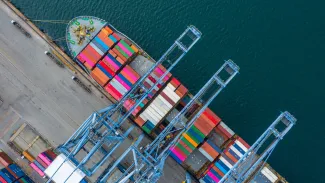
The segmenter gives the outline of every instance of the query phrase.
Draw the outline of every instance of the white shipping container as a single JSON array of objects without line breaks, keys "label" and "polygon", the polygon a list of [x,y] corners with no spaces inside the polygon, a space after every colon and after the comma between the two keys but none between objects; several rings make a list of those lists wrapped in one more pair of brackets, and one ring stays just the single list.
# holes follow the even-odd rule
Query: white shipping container
[{"label": "white shipping container", "polygon": [[101,56],[105,54],[96,46],[96,45],[91,42],[90,43],[90,44],[97,52],[97,54],[98,52]]},{"label": "white shipping container", "polygon": [[226,123],[220,122],[220,123],[220,124],[226,131],[232,135],[236,134],[225,124]]},{"label": "white shipping container", "polygon": [[242,157],[244,155],[238,151],[232,144],[230,147],[231,151],[232,150],[240,157]]},{"label": "white shipping container", "polygon": [[167,113],[168,109],[168,108],[158,97],[151,103],[153,104],[162,111],[162,112]]},{"label": "white shipping container", "polygon": [[157,99],[156,97],[157,101],[161,107],[163,107],[166,112],[167,113],[170,109],[172,105],[169,103],[168,102],[165,98],[162,97],[164,96],[158,95]]},{"label": "white shipping container", "polygon": [[176,93],[174,93],[167,88],[169,87],[167,87],[162,91],[175,103],[177,103],[178,99],[176,98],[174,94]]},{"label": "white shipping container", "polygon": [[154,120],[151,121],[150,119],[150,121],[155,125],[160,121],[158,117],[154,116],[156,115],[152,113],[154,112],[151,112],[150,108],[148,106],[147,109],[144,111],[146,112],[148,117]]},{"label": "white shipping container", "polygon": [[261,171],[261,172],[267,179],[273,183],[275,183],[276,180],[271,176],[267,173],[266,172],[263,168]]},{"label": "white shipping container", "polygon": [[221,156],[220,159],[230,170],[233,166],[226,160],[226,159]]},{"label": "white shipping container", "polygon": [[243,151],[247,152],[248,150],[240,141],[236,140],[235,142]]},{"label": "white shipping container", "polygon": [[264,169],[265,174],[268,174],[272,179],[273,181],[274,179],[274,182],[279,178],[270,170],[266,167],[263,167],[262,171],[260,172],[264,173],[262,172]]},{"label": "white shipping container", "polygon": [[204,149],[200,148],[199,147],[199,151],[211,162],[214,160]]},{"label": "white shipping container", "polygon": [[177,102],[180,98],[180,96],[179,96],[175,93],[175,89],[172,89],[176,87],[174,87],[169,83],[165,89],[170,93],[170,96],[171,94],[173,98],[174,99],[172,100]]},{"label": "white shipping container", "polygon": [[158,119],[158,123],[160,121],[163,116],[160,115],[157,111],[153,109],[151,105],[149,106],[148,106],[146,110],[150,111],[151,114],[154,115],[155,118]]},{"label": "white shipping container", "polygon": [[152,117],[145,111],[143,111],[140,115],[141,118],[145,121],[149,120],[150,121],[153,123],[156,123]]},{"label": "white shipping container", "polygon": [[163,117],[163,115],[164,117],[166,113],[161,110],[153,103],[150,104],[150,105],[159,115]]},{"label": "white shipping container", "polygon": [[173,106],[160,95],[158,95],[157,98],[158,98],[168,107],[165,109],[168,109],[168,112]]},{"label": "white shipping container", "polygon": [[64,162],[64,161],[66,158],[67,157],[63,154],[59,154],[61,155],[57,156],[47,169],[43,172],[49,177],[51,177],[53,176],[52,180],[56,183],[79,183],[85,176],[85,175],[80,169],[74,170],[77,168],[76,167],[72,162],[68,161],[68,160]]},{"label": "white shipping container", "polygon": [[[150,86],[150,88],[155,84],[148,78],[145,79],[145,80]],[[157,85],[156,87],[155,85],[154,90],[158,91],[159,89]]]},{"label": "white shipping container", "polygon": [[126,94],[127,90],[127,89],[122,86],[114,77],[110,82],[110,83],[117,91],[123,95]]}]

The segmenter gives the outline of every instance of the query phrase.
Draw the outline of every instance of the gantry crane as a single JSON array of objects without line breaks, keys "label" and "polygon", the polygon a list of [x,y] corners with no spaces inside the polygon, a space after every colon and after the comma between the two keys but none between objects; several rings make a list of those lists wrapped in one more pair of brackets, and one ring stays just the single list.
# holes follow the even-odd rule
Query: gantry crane
[{"label": "gantry crane", "polygon": [[286,111],[280,114],[279,116],[267,129],[240,159],[227,173],[220,181],[220,183],[232,183],[234,182],[239,183],[244,182],[250,180],[254,173],[258,172],[262,169],[264,164],[270,156],[276,146],[296,123],[296,118],[288,112]]},{"label": "gantry crane", "polygon": [[[180,61],[186,54],[197,42],[201,37],[201,33],[195,26],[189,26],[176,40],[173,44],[162,56],[136,83],[131,90],[126,93],[119,102],[93,113],[64,144],[58,147],[58,151],[64,154],[66,158],[58,169],[62,166],[64,162],[69,161],[76,165],[75,171],[80,170],[88,176],[92,176],[108,159],[119,146],[123,143],[135,126],[131,126],[124,134],[119,129],[137,107],[157,85],[162,83],[162,81],[167,75]],[[128,150],[124,152],[120,158],[126,156],[128,152],[132,151],[135,163],[139,161],[149,167],[154,167],[154,164],[146,159],[142,154],[137,147],[144,135],[141,135],[136,142],[131,145]],[[143,82],[161,63],[167,70],[150,89],[145,89]],[[96,152],[100,152],[104,155],[97,163],[89,168],[86,165]],[[123,104],[128,100],[132,100],[136,97],[135,103],[131,109],[124,114],[120,112],[123,108]],[[85,150],[88,144],[91,144],[90,150],[87,150],[82,160],[78,160],[77,155],[82,149]],[[112,170],[110,167],[104,174],[100,176],[101,179],[97,182],[105,182]],[[138,90],[141,88],[145,92],[139,94]],[[47,182],[50,182],[57,171],[56,171]],[[111,167],[115,168],[117,165]],[[137,166],[135,170],[138,170]],[[67,179],[68,180],[72,173]]]}]

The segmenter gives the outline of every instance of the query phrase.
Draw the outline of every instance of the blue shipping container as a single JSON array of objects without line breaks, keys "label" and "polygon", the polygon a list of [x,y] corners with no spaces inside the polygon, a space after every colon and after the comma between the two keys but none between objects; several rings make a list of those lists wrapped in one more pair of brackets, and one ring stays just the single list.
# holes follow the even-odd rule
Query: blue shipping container
[{"label": "blue shipping container", "polygon": [[42,166],[39,162],[35,160],[33,163],[42,171],[44,172],[45,171],[45,167]]},{"label": "blue shipping container", "polygon": [[4,178],[8,183],[12,183],[15,179],[15,177],[9,173],[9,171],[4,168],[4,170],[3,168],[0,172],[0,176]]},{"label": "blue shipping container", "polygon": [[14,172],[17,176],[18,177],[20,178],[26,175],[19,166],[15,164],[12,164],[7,167]]},{"label": "blue shipping container", "polygon": [[95,40],[107,51],[109,48],[109,46],[104,43],[99,37],[95,37]]}]

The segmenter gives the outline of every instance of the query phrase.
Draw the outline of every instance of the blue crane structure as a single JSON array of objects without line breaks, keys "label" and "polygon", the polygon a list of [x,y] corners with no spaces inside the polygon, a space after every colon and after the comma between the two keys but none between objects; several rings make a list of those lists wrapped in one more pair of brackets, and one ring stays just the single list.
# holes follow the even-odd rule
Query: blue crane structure
[{"label": "blue crane structure", "polygon": [[[124,95],[120,101],[105,108],[97,111],[90,115],[88,118],[66,142],[58,147],[58,151],[64,154],[66,158],[60,167],[67,161],[73,162],[76,166],[75,170],[79,169],[88,176],[92,176],[108,159],[125,140],[134,128],[133,125],[123,133],[119,130],[121,126],[128,118],[136,108],[158,84],[161,84],[163,80],[167,75],[180,61],[186,54],[197,42],[201,37],[201,33],[195,26],[189,26],[176,40],[173,44],[154,64],[134,85],[131,90]],[[153,167],[152,161],[146,159],[142,154],[137,147],[144,136],[143,133],[120,157],[125,157],[131,150],[133,154],[135,165],[129,168],[136,167],[135,170],[139,171],[136,165],[138,161],[143,161],[140,163],[149,167]],[[167,70],[149,90],[144,87],[144,81],[161,63]],[[101,152],[103,156],[100,161],[90,167],[86,165],[96,152]],[[136,101],[129,111],[123,114],[121,111],[123,110],[123,104],[130,99]],[[105,182],[112,170],[118,164],[114,164],[105,174],[101,175],[99,182]],[[90,150],[86,150],[86,153],[82,159],[76,157],[79,151],[86,149],[84,147],[90,144],[92,146]],[[140,88],[145,92],[138,93]],[[51,181],[56,172],[55,173],[47,182]],[[131,170],[128,169],[125,173]]]},{"label": "blue crane structure", "polygon": [[[125,131],[121,130],[122,125],[126,122],[132,113],[140,104],[154,89],[158,84],[162,84],[164,79],[167,75],[180,61],[186,54],[197,42],[201,37],[201,32],[193,26],[189,26],[176,40],[173,44],[133,86],[118,102],[91,114],[88,118],[66,142],[58,147],[58,151],[65,155],[66,158],[62,164],[67,161],[71,162],[76,166],[74,171],[81,170],[86,176],[93,176],[112,156],[125,143],[128,136],[135,127],[133,124]],[[133,163],[125,169],[121,176],[116,182],[124,183],[131,179],[135,183],[149,182],[157,182],[162,175],[165,162],[175,144],[177,143],[182,133],[186,132],[216,97],[239,72],[239,67],[231,60],[227,60],[222,66],[208,81],[187,104],[170,122],[164,130],[151,142],[140,148],[140,143],[144,138],[144,134],[139,135],[133,143],[127,144],[127,148],[112,162],[108,166],[97,178],[97,183],[105,183],[122,161],[131,157]],[[257,168],[259,164],[262,160],[256,160],[257,155],[253,156],[261,146],[271,134],[275,134],[278,139],[281,139],[289,129],[286,128],[285,133],[279,132],[273,125],[258,140],[245,155],[245,158],[240,159],[231,171],[228,172],[222,181],[235,180],[238,182],[245,179],[252,174],[253,168]],[[161,63],[167,70],[149,90],[144,86],[144,81]],[[203,104],[198,112],[191,118],[187,120],[186,115],[197,103]],[[131,100],[136,101],[128,111],[123,111],[123,106],[127,100]],[[289,120],[295,118],[281,118],[277,121],[286,121],[290,129],[293,123]],[[272,144],[272,150],[262,154],[260,158],[268,157],[278,142]],[[100,159],[94,164],[89,163],[99,152],[101,155]],[[286,117],[291,116],[287,112],[281,115]],[[50,183],[56,171],[47,182]],[[166,138],[171,134],[173,134],[172,138]],[[83,150],[82,158],[79,153]],[[187,174],[187,180],[191,179]],[[139,93],[139,88],[143,91]],[[223,75],[227,72],[227,76]],[[239,170],[247,170],[239,172]],[[241,165],[242,162],[245,166]],[[68,177],[65,182],[70,178]]]},{"label": "blue crane structure", "polygon": [[286,111],[281,113],[278,117],[267,129],[256,141],[248,150],[239,160],[227,173],[220,181],[220,183],[234,183],[232,182],[240,183],[249,180],[254,179],[254,175],[262,169],[265,163],[272,153],[276,146],[296,123],[296,118],[288,112]]}]

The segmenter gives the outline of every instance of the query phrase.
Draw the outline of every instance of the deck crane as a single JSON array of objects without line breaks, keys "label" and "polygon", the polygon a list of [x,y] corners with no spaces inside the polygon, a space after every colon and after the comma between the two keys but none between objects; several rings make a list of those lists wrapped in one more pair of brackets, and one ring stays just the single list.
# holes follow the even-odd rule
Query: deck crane
[{"label": "deck crane", "polygon": [[[189,26],[176,40],[173,44],[162,56],[136,83],[129,92],[126,93],[119,102],[93,113],[77,130],[65,143],[58,147],[58,151],[67,156],[47,182],[51,182],[51,181],[57,172],[66,161],[74,162],[73,163],[76,167],[74,171],[70,173],[66,179],[67,181],[72,176],[75,171],[80,170],[88,176],[92,176],[108,159],[124,141],[133,129],[135,126],[131,126],[126,132],[122,133],[119,129],[137,107],[157,85],[162,83],[162,81],[167,75],[179,62],[186,54],[197,42],[201,37],[201,33],[195,26]],[[145,89],[143,82],[161,63],[167,70],[150,89]],[[121,157],[127,156],[127,152],[132,151],[135,161],[140,161],[150,167],[154,165],[152,163],[144,158],[138,150],[137,146],[143,137],[143,134],[129,148]],[[138,98],[129,111],[122,115],[123,104],[128,100],[133,100],[135,95]],[[100,160],[89,168],[86,165],[89,161],[97,152],[101,152],[103,155]],[[77,155],[81,150],[86,151],[80,161]],[[102,179],[98,182],[105,182],[106,176],[112,172],[108,171],[105,175],[101,175]],[[139,87],[145,91],[141,95],[137,92]],[[85,148],[87,146],[90,150]]]},{"label": "deck crane", "polygon": [[[232,183],[234,182],[239,183],[243,182],[248,181],[253,174],[260,171],[263,167],[264,164],[271,154],[276,146],[283,138],[293,126],[296,122],[296,118],[288,112],[286,111],[280,114],[279,116],[267,129],[240,159],[227,173],[220,181],[220,183]],[[265,149],[262,147],[266,147]]]}]

